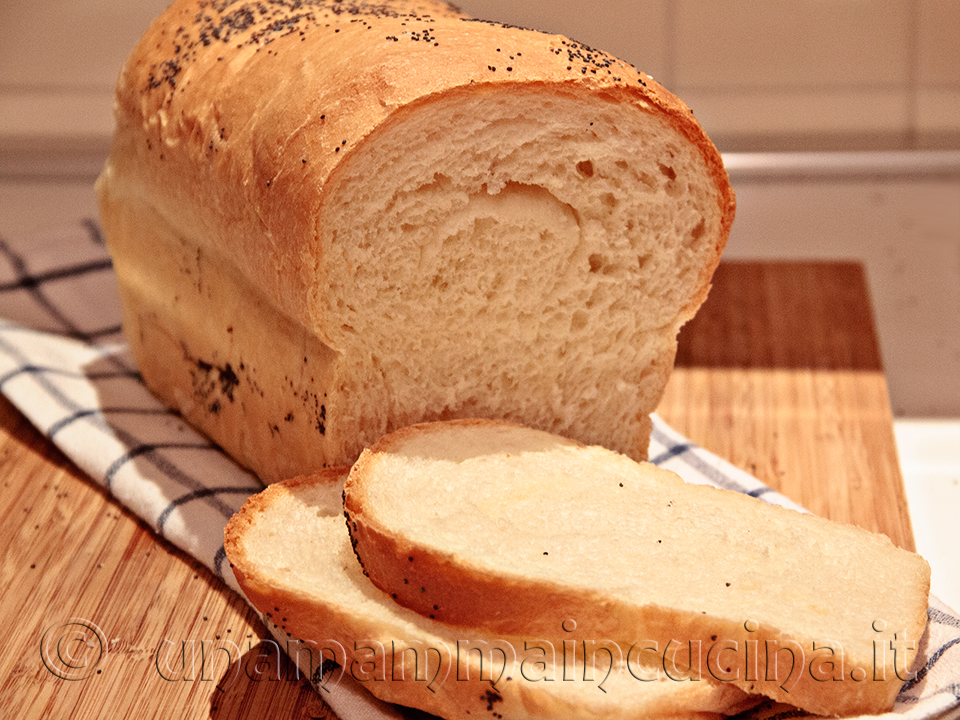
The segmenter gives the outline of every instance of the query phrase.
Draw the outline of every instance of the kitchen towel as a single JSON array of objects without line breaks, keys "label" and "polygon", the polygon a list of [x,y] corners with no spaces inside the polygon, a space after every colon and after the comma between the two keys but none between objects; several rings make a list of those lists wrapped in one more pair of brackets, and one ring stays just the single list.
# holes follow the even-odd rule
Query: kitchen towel
[{"label": "kitchen towel", "polygon": [[[247,498],[262,488],[258,479],[232,462],[222,451],[169,411],[146,389],[129,355],[121,333],[121,312],[110,259],[95,220],[82,220],[71,226],[54,228],[25,238],[0,238],[0,390],[45,435],[116,500],[145,521],[159,535],[204,564],[234,592],[241,592],[225,561],[222,527]],[[960,711],[960,617],[932,597],[927,627],[913,671],[916,675],[905,683],[896,703],[895,716],[907,718],[942,717]],[[801,509],[750,475],[688,441],[655,416],[649,456],[653,462],[674,471],[689,482],[709,484],[749,494],[768,502]],[[366,692],[345,683],[317,690],[343,720],[402,716],[402,711],[374,701]],[[798,717],[796,711],[764,706],[746,717]]]}]

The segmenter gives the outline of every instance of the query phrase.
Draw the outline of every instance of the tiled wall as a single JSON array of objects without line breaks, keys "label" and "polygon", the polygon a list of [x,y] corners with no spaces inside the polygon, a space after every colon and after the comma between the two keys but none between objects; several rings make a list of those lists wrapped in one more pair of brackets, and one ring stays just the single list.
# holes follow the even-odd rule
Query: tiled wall
[{"label": "tiled wall", "polygon": [[[655,76],[689,103],[722,150],[832,149],[960,147],[960,0],[590,0],[459,0],[460,7],[473,15],[566,34],[590,45],[609,50]],[[167,0],[3,0],[0,16],[0,140],[57,136],[76,139],[104,136],[110,129],[110,89],[125,52]]]}]

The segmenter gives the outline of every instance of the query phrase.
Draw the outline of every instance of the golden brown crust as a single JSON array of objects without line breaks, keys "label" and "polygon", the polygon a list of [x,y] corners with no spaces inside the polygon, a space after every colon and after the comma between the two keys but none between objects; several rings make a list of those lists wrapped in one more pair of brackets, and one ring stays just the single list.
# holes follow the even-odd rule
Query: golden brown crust
[{"label": "golden brown crust", "polygon": [[[192,220],[213,248],[231,260],[289,316],[319,328],[324,322],[312,300],[325,270],[313,223],[333,175],[357,147],[399,116],[398,111],[479,86],[496,87],[530,84],[555,88],[559,92],[584,88],[615,101],[664,114],[698,148],[715,179],[724,209],[716,257],[717,262],[733,219],[735,201],[718,153],[685,104],[644,74],[605,53],[561,37],[488,22],[481,34],[475,23],[441,2],[389,2],[377,4],[323,0],[292,4],[217,3],[206,0],[180,0],[149,28],[123,70],[117,94],[117,139],[110,162],[121,175],[126,165],[145,187],[128,190],[150,192],[162,202],[161,212],[189,212],[190,201],[199,194],[209,199]],[[699,306],[714,268],[704,268]],[[395,52],[398,42],[408,45],[402,54]]]}]

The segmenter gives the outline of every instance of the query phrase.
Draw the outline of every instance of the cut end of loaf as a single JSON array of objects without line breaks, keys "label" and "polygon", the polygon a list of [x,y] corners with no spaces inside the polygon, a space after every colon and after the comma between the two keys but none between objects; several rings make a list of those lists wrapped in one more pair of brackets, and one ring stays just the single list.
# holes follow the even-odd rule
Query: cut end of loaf
[{"label": "cut end of loaf", "polygon": [[385,432],[419,421],[464,417],[506,418],[616,449],[635,458],[645,457],[650,420],[673,362],[677,330],[702,301],[728,228],[724,197],[698,147],[688,142],[664,116],[636,108],[630,113],[602,96],[569,92],[562,87],[530,84],[505,95],[483,87],[463,89],[402,113],[369,144],[357,148],[336,175],[318,228],[329,272],[315,301],[326,333],[350,366],[341,417],[353,415],[342,427],[368,444]]}]

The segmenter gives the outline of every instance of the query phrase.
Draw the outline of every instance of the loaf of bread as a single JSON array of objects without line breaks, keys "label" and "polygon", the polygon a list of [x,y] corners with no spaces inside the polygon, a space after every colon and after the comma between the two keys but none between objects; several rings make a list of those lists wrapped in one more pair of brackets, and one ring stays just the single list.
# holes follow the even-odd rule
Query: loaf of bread
[{"label": "loaf of bread", "polygon": [[678,330],[703,301],[734,216],[734,199],[719,155],[685,104],[627,63],[563,37],[469,19],[442,1],[314,0],[292,3],[224,3],[207,0],[177,0],[147,31],[122,70],[117,89],[115,141],[97,186],[104,232],[116,266],[128,340],[145,381],[155,393],[267,482],[355,460],[361,450],[387,432],[420,421],[465,417],[506,418],[643,458],[647,450],[650,421],[673,363]]},{"label": "loaf of bread", "polygon": [[312,476],[276,483],[248,501],[225,529],[225,548],[234,572],[247,598],[289,638],[295,654],[317,669],[322,657],[333,670],[324,676],[324,689],[332,691],[344,677],[357,681],[380,699],[422,710],[449,719],[482,717],[602,720],[677,719],[707,720],[736,713],[759,702],[733,685],[707,680],[698,682],[675,681],[644,659],[610,653],[611,643],[591,645],[593,638],[557,627],[549,636],[506,637],[447,625],[403,608],[365,579],[353,553],[343,515],[342,491],[346,471],[327,470]]},{"label": "loaf of bread", "polygon": [[930,568],[919,555],[897,548],[885,536],[772,505],[740,493],[685,483],[675,474],[598,447],[589,447],[539,431],[499,421],[467,420],[419,425],[389,435],[361,455],[345,485],[344,506],[353,545],[367,577],[378,587],[423,616],[497,635],[542,637],[573,619],[580,630],[630,646],[641,641],[667,664],[671,645],[699,657],[699,674],[826,716],[888,712],[908,675],[926,623]]}]

